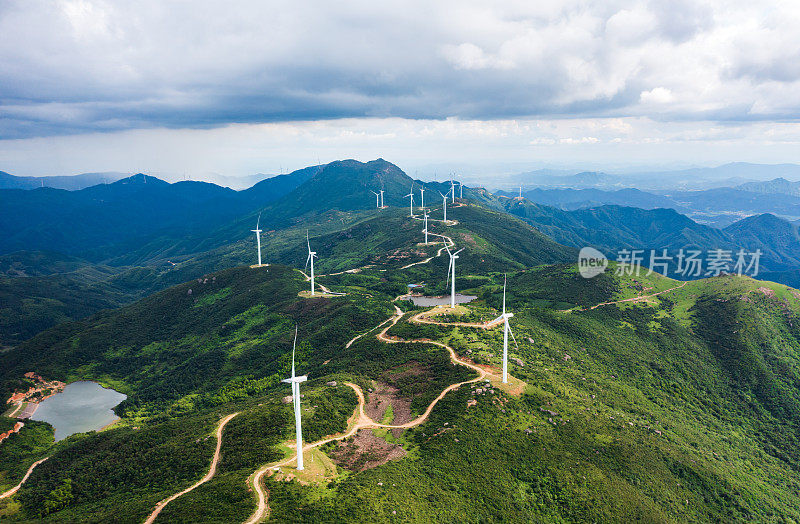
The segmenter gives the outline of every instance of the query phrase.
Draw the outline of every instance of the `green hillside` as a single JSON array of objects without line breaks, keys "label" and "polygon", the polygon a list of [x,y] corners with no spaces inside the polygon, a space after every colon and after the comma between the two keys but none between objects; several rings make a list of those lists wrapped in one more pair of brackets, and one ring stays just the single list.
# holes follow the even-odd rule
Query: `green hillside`
[{"label": "green hillside", "polygon": [[[446,395],[423,424],[401,432],[372,431],[373,444],[401,450],[404,457],[364,469],[376,452],[353,441],[354,457],[331,443],[309,456],[333,470],[311,485],[265,478],[272,520],[281,521],[528,521],[788,521],[800,519],[797,432],[800,421],[800,335],[797,331],[800,293],[780,285],[733,276],[682,283],[658,276],[616,276],[610,271],[592,280],[582,279],[570,264],[513,269],[505,253],[486,240],[519,222],[493,224],[479,207],[453,208],[460,225],[447,228],[457,245],[467,245],[457,281],[479,296],[459,313],[474,322],[495,317],[501,304],[502,271],[510,271],[508,298],[518,348],[512,346],[510,373],[527,384],[520,397],[496,386],[466,385]],[[171,288],[121,310],[50,330],[3,356],[2,380],[7,383],[29,368],[58,379],[96,379],[130,395],[117,410],[124,418],[113,430],[71,437],[46,452],[47,442],[19,449],[34,438],[35,425],[0,447],[0,464],[8,486],[20,475],[19,465],[50,454],[11,502],[0,503],[0,512],[22,521],[44,517],[53,522],[120,520],[140,523],[158,501],[202,476],[213,451],[213,427],[222,415],[238,412],[223,435],[223,460],[216,477],[167,506],[156,522],[245,521],[256,506],[245,479],[257,468],[288,453],[282,443],[293,438],[287,406],[281,403],[294,323],[299,325],[298,367],[313,379],[305,385],[304,424],[307,443],[344,429],[356,402],[342,382],[349,379],[365,389],[394,388],[386,421],[407,412],[416,417],[448,385],[476,375],[450,363],[445,351],[426,343],[385,344],[368,331],[392,315],[392,301],[410,281],[430,279],[433,291],[446,267],[443,256],[403,270],[390,257],[385,266],[320,278],[321,282],[346,296],[308,300],[297,296],[308,285],[299,271],[283,266],[229,269]],[[410,323],[408,313],[387,334],[403,339],[422,338],[447,343],[465,358],[497,367],[502,331]],[[393,224],[388,216],[351,233],[356,242],[382,234],[378,223]],[[403,310],[420,311],[402,301]],[[367,332],[348,348],[348,340]],[[167,457],[187,457],[178,464]]]},{"label": "green hillside", "polygon": [[[0,353],[0,397],[27,386],[21,376],[29,371],[62,381],[95,380],[129,396],[115,410],[122,420],[104,431],[74,435],[55,444],[49,424],[30,422],[0,445],[0,494],[15,485],[35,461],[46,457],[14,496],[0,500],[0,518],[21,522],[143,522],[159,502],[201,480],[214,456],[218,424],[226,419],[215,476],[166,505],[154,522],[245,522],[257,509],[252,475],[262,470],[270,520],[309,522],[487,522],[504,521],[791,522],[800,520],[800,292],[781,285],[736,276],[681,282],[657,275],[616,275],[617,265],[593,279],[582,278],[575,269],[576,249],[558,244],[479,189],[466,189],[468,199],[449,206],[447,225],[439,204],[430,209],[431,244],[423,245],[422,221],[410,218],[405,207],[359,208],[352,188],[341,186],[336,208],[291,209],[286,214],[302,213],[263,234],[264,267],[254,267],[255,244],[243,217],[217,230],[203,247],[164,266],[103,268],[75,258],[18,253],[3,264],[5,281],[34,282],[71,275],[86,285],[143,294],[166,288],[131,304],[55,326]],[[307,472],[292,468],[293,420],[285,398],[295,325],[298,329],[297,370],[310,378],[302,387],[304,438],[309,445],[338,434],[342,439],[307,449]],[[456,265],[456,289],[477,299],[419,322],[426,309],[401,298],[413,283],[421,295],[445,295],[448,261],[444,243],[462,251]],[[510,385],[498,381],[503,331],[479,327],[500,314],[504,273],[508,275],[507,299],[515,336],[510,347]],[[674,237],[641,224],[624,224],[625,208],[594,214],[599,223],[619,223],[618,234],[661,241]],[[309,284],[304,273],[307,228],[317,258],[317,298],[308,298]],[[362,165],[366,183],[394,178],[398,192],[407,179],[378,162]],[[179,254],[153,244],[137,253],[157,260]],[[327,172],[326,167],[293,191],[315,193],[306,185]],[[355,388],[367,397],[362,419],[358,398]],[[687,239],[700,230],[688,227],[677,236]],[[0,417],[0,431],[11,427],[13,420]],[[224,231],[246,230],[223,241]],[[281,200],[271,206],[276,224]],[[19,273],[26,259],[32,276]],[[51,265],[64,273],[47,274]]]}]

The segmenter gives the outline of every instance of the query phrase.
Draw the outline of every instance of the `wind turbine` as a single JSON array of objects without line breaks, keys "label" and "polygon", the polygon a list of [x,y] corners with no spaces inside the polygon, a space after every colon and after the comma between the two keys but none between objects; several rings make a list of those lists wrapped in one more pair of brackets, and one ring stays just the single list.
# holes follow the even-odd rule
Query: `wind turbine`
[{"label": "wind turbine", "polygon": [[429,217],[427,210],[423,210],[424,216],[424,230],[423,230],[425,234],[425,243],[427,246],[428,242],[428,215]]},{"label": "wind turbine", "polygon": [[459,181],[460,194],[459,198],[463,198],[463,182]]},{"label": "wind turbine", "polygon": [[445,194],[442,194],[439,190],[439,194],[442,196],[443,200],[443,221],[446,222],[447,220],[446,214],[447,202],[447,195],[449,192]]},{"label": "wind turbine", "polygon": [[297,326],[296,326],[292,357],[292,362],[291,377],[287,379],[283,379],[282,382],[291,384],[292,388],[292,392],[293,404],[295,415],[297,451],[297,470],[304,470],[303,459],[303,446],[301,420],[300,391],[300,383],[307,381],[307,375],[300,376],[296,376],[295,371],[295,354],[297,335]]},{"label": "wind turbine", "polygon": [[518,345],[513,333],[510,328],[509,319],[514,316],[513,313],[506,312],[506,288],[507,278],[504,274],[503,301],[502,314],[494,320],[495,322],[502,319],[504,326],[503,349],[502,372],[502,382],[507,384],[508,348],[508,337],[510,333],[517,349],[518,349]]},{"label": "wind turbine", "polygon": [[256,234],[257,241],[258,259],[257,257],[258,262],[258,266],[261,267],[262,265],[261,254],[261,250],[260,235],[262,231],[259,227],[260,223],[260,213],[257,221],[257,225],[255,230],[250,230]]},{"label": "wind turbine", "polygon": [[404,198],[410,198],[410,215],[413,219],[414,218],[413,207],[414,200],[413,191],[413,180],[410,193],[404,196]]},{"label": "wind turbine", "polygon": [[380,207],[383,208],[385,207],[384,202],[384,191],[382,188],[380,191]]},{"label": "wind turbine", "polygon": [[451,188],[450,192],[452,193],[452,203],[455,203],[455,198],[454,183],[452,173],[451,174],[451,181],[450,179],[451,184]]},{"label": "wind turbine", "polygon": [[421,201],[421,206],[424,210],[424,193],[425,189],[424,185],[421,185],[420,189]]},{"label": "wind turbine", "polygon": [[519,191],[519,197],[521,200],[522,196],[522,186],[520,186]]},{"label": "wind turbine", "polygon": [[460,253],[464,248],[452,253],[446,243],[445,246],[450,257],[450,263],[448,269],[448,279],[451,280],[451,308],[455,308],[455,261],[458,257],[458,253]]},{"label": "wind turbine", "polygon": [[314,258],[317,256],[315,251],[311,251],[309,238],[307,229],[307,237],[308,255],[306,263],[306,267],[308,267],[310,261],[310,272],[311,292],[311,296],[314,296],[315,292],[314,275]]},{"label": "wind turbine", "polygon": [[376,208],[380,208],[379,200],[380,198],[380,194],[377,192],[371,190],[372,193],[376,195]]}]

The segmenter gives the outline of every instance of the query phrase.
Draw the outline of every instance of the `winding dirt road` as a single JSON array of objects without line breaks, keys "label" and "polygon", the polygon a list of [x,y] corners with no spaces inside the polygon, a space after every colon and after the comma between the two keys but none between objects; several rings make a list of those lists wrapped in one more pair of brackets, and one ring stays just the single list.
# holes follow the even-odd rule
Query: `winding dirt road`
[{"label": "winding dirt road", "polygon": [[[360,387],[350,382],[344,383],[353,389],[358,398],[358,406],[348,431],[316,442],[307,444],[302,447],[304,452],[331,442],[345,439],[356,434],[359,430],[376,428],[399,429],[406,429],[418,426],[425,422],[438,402],[444,398],[446,394],[464,385],[480,381],[495,374],[473,363],[459,359],[454,349],[446,344],[428,339],[416,339],[406,340],[388,336],[387,333],[404,315],[403,311],[395,305],[395,314],[377,327],[389,322],[387,326],[376,335],[377,339],[383,342],[392,344],[399,343],[425,343],[446,349],[449,353],[451,361],[476,371],[478,376],[472,379],[452,384],[446,388],[429,404],[424,413],[415,419],[404,424],[396,425],[379,423],[370,418],[365,412],[365,397]],[[260,522],[266,517],[269,510],[267,500],[268,493],[262,484],[262,480],[269,471],[296,462],[297,452],[294,455],[278,463],[270,464],[261,467],[248,479],[248,483],[256,493],[257,503],[257,509],[244,524],[256,524]],[[362,334],[350,341],[347,346],[362,336]],[[436,323],[444,326],[453,325],[449,323]]]},{"label": "winding dirt road", "polygon": [[27,480],[35,468],[37,466],[50,458],[47,457],[35,462],[31,465],[22,479],[19,484],[4,493],[0,494],[0,499],[8,498],[17,492]]},{"label": "winding dirt road", "polygon": [[219,423],[216,433],[217,442],[215,452],[209,470],[204,477],[194,484],[180,492],[173,495],[159,502],[154,510],[145,521],[145,524],[152,524],[167,504],[179,497],[195,489],[201,485],[207,482],[214,476],[219,460],[222,442],[222,433],[225,426],[229,421],[240,413],[236,412],[225,416]]},{"label": "winding dirt road", "polygon": [[[452,384],[446,388],[429,404],[424,413],[412,421],[399,425],[386,424],[375,422],[365,412],[365,397],[360,387],[350,382],[344,383],[354,390],[358,398],[358,406],[348,429],[345,433],[302,446],[304,452],[331,442],[345,439],[356,434],[359,430],[375,428],[406,429],[418,426],[425,422],[438,402],[444,398],[447,394],[463,385],[477,382],[496,375],[473,363],[459,359],[454,349],[446,344],[427,339],[416,339],[406,340],[388,336],[388,332],[405,314],[399,307],[395,305],[395,314],[368,331],[356,336],[344,346],[348,349],[355,341],[388,323],[386,327],[377,334],[376,338],[385,343],[422,343],[434,345],[447,350],[453,363],[467,367],[479,373],[476,378]],[[248,478],[248,485],[253,488],[257,499],[257,508],[245,524],[257,524],[267,517],[269,509],[267,502],[268,493],[261,482],[267,473],[298,460],[296,451],[294,455],[280,462],[268,464],[261,467]],[[430,320],[424,317],[434,309],[417,314],[411,318],[411,322],[449,326],[457,326],[489,329],[501,324],[494,321],[483,323],[447,323]],[[444,251],[455,244],[451,237],[429,232],[430,236],[438,236],[444,240],[443,245],[434,256],[400,267],[404,269],[417,265],[429,263],[432,259],[441,256]],[[325,287],[319,285],[324,291],[329,292]],[[307,280],[311,278],[304,274]]]},{"label": "winding dirt road", "polygon": [[[683,281],[680,285],[648,295],[639,296],[620,300],[600,303],[590,307],[580,309],[580,311],[587,311],[595,309],[602,306],[630,302],[635,302],[644,301],[650,298],[676,290],[684,287],[690,281]],[[559,310],[562,312],[568,313],[574,310],[575,309]]]}]

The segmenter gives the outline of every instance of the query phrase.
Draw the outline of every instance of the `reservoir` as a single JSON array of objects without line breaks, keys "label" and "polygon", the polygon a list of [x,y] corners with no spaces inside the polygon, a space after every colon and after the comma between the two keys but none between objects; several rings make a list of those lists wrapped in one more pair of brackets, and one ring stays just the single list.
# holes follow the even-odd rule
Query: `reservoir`
[{"label": "reservoir", "polygon": [[50,423],[55,429],[55,440],[59,441],[73,434],[100,429],[114,421],[118,418],[111,409],[127,398],[127,396],[112,389],[107,389],[95,382],[81,381],[72,383],[66,386],[63,391],[41,402],[31,419]]},{"label": "reservoir", "polygon": [[[404,299],[412,301],[416,306],[429,307],[441,305],[450,305],[450,295],[438,297],[434,296],[414,296],[412,295],[403,297]],[[468,303],[477,298],[477,296],[469,295],[463,295],[456,292],[455,299],[456,304]]]}]

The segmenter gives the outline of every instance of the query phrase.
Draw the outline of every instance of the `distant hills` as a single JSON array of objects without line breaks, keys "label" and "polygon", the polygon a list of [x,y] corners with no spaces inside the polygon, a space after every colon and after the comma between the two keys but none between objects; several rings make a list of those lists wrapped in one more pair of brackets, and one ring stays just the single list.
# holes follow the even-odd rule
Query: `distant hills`
[{"label": "distant hills", "polygon": [[795,224],[770,214],[757,215],[738,221],[722,230],[698,223],[672,209],[659,208],[650,209],[613,205],[607,205],[571,210],[564,210],[537,204],[524,199],[501,197],[495,203],[508,212],[522,218],[560,244],[576,247],[594,246],[614,258],[619,249],[666,249],[673,251],[684,249],[700,249],[706,251],[716,249],[754,251],[759,248],[763,253],[761,263],[763,271],[786,271],[800,266],[800,237]]},{"label": "distant hills", "polygon": [[60,176],[45,176],[41,177],[23,176],[16,176],[0,170],[0,189],[32,189],[45,187],[68,190],[78,190],[95,185],[115,182],[126,177],[131,176],[127,173],[113,172],[89,173],[85,173],[76,175]]},{"label": "distant hills", "polygon": [[[129,177],[132,173],[112,172],[84,173],[75,175],[53,176],[17,176],[0,170],[0,189],[32,189],[44,187],[74,191],[100,184],[108,184]],[[251,187],[257,183],[274,176],[260,173],[246,176],[227,176],[215,173],[207,173],[202,176],[203,181],[209,182],[236,190],[242,190]],[[174,176],[165,176],[159,175],[155,177],[174,182],[181,181]]]},{"label": "distant hills", "polygon": [[732,187],[751,182],[765,181],[779,177],[791,179],[800,179],[800,164],[757,164],[738,162],[714,167],[706,167],[667,171],[644,171],[619,174],[612,174],[600,172],[583,172],[577,173],[560,170],[544,169],[500,177],[492,181],[494,187],[500,186],[509,191],[521,185],[525,187],[588,189],[592,188],[609,190],[627,188],[634,188],[653,191],[676,190],[698,190],[722,187]]},{"label": "distant hills", "polygon": [[[171,184],[143,174],[74,191],[49,188],[0,190],[0,229],[7,232],[0,239],[0,279],[6,281],[4,294],[28,298],[40,305],[28,311],[45,319],[66,318],[45,313],[50,304],[64,311],[85,292],[98,307],[111,307],[216,270],[254,262],[251,230],[260,216],[264,259],[299,265],[305,260],[304,237],[308,229],[322,258],[317,269],[334,272],[371,261],[378,251],[405,249],[415,234],[399,218],[407,214],[407,195],[413,182],[418,205],[420,186],[426,187],[426,205],[441,214],[441,197],[449,188],[449,183],[415,181],[394,164],[378,158],[369,162],[343,160],[271,177],[241,192],[205,182],[184,181]],[[463,216],[485,228],[489,249],[482,262],[518,260],[525,265],[572,259],[576,249],[591,244],[613,257],[619,249],[762,249],[762,269],[779,282],[794,282],[798,278],[788,273],[800,267],[800,252],[796,226],[782,217],[762,212],[769,209],[784,216],[800,215],[800,197],[760,193],[739,188],[722,188],[699,191],[649,192],[631,188],[609,191],[598,189],[531,189],[520,200],[512,193],[492,194],[482,188],[464,188],[464,198],[480,206],[448,209],[449,218]],[[387,210],[377,210],[372,192],[382,189]],[[506,222],[509,213],[536,228],[520,229],[518,222]],[[584,182],[602,179],[586,173]],[[700,220],[726,228],[713,228]],[[461,263],[479,264],[466,258]],[[531,250],[543,254],[532,258]]]},{"label": "distant hills", "polygon": [[746,191],[767,194],[778,194],[796,196],[800,197],[800,182],[792,182],[781,177],[769,181],[757,182],[751,182],[740,185],[738,188]]},{"label": "distant hills", "polygon": [[130,242],[143,243],[154,235],[178,238],[193,232],[206,231],[278,199],[309,179],[321,169],[318,165],[265,180],[248,189],[239,192],[207,182],[185,181],[170,184],[154,177],[138,174],[107,184],[101,184],[75,191],[46,188],[27,190],[0,190],[0,228],[8,233],[0,237],[0,254],[21,250],[47,250],[83,256],[95,260],[103,259],[130,248]]},{"label": "distant hills", "polygon": [[[630,188],[612,190],[563,188],[559,189],[536,188],[523,191],[523,196],[536,203],[571,210],[607,205],[617,205],[637,207],[644,209],[669,208],[686,215],[698,222],[718,227],[725,227],[740,219],[757,214],[770,213],[791,220],[800,219],[800,193],[794,194],[800,183],[793,189],[792,183],[781,179],[771,181],[747,184],[733,188],[727,187],[693,191],[665,191],[651,192]],[[499,195],[511,197],[517,196],[519,192],[509,191],[499,191]]]}]

